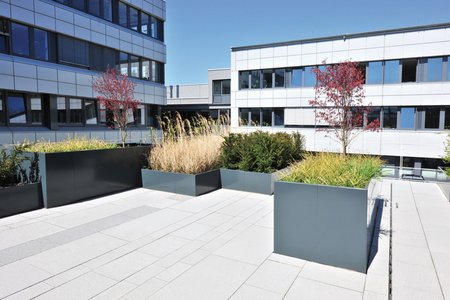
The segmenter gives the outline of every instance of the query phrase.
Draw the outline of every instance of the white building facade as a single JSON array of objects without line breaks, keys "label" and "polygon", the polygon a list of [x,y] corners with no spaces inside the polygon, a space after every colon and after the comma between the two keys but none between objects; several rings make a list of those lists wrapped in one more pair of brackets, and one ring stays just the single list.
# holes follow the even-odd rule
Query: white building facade
[{"label": "white building facade", "polygon": [[231,54],[231,122],[233,131],[240,132],[257,130],[280,131],[298,131],[306,137],[306,150],[337,152],[341,151],[339,143],[330,137],[326,132],[317,130],[324,127],[316,121],[314,108],[309,105],[309,100],[314,99],[315,75],[311,72],[312,68],[326,64],[333,64],[349,60],[359,63],[365,75],[365,105],[372,104],[372,111],[366,120],[380,119],[381,125],[379,132],[366,132],[359,135],[350,146],[349,153],[354,153],[383,156],[396,165],[411,166],[416,162],[421,162],[423,167],[435,167],[442,164],[440,160],[444,154],[445,143],[450,127],[450,23],[356,34],[351,34],[321,38],[233,48]]},{"label": "white building facade", "polygon": [[119,140],[118,131],[109,128],[107,112],[98,102],[92,87],[93,80],[109,68],[114,68],[123,74],[127,74],[136,85],[135,98],[143,102],[131,120],[129,142],[145,142],[149,135],[148,127],[153,126],[162,106],[166,104],[166,90],[164,84],[164,68],[166,60],[166,47],[164,43],[164,25],[166,14],[166,1],[157,0],[1,0],[0,5],[0,144],[10,144],[27,140],[32,141],[41,139],[55,141],[76,135],[115,141]]}]

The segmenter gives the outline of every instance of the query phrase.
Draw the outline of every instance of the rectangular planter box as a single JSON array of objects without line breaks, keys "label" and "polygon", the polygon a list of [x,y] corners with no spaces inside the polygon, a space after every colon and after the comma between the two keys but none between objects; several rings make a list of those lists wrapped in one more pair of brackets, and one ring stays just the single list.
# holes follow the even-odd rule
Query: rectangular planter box
[{"label": "rectangular planter box", "polygon": [[273,194],[274,190],[274,182],[277,178],[275,173],[263,173],[246,171],[226,169],[220,169],[221,177],[222,188],[243,191],[265,194],[269,195]]},{"label": "rectangular planter box", "polygon": [[220,171],[219,169],[206,172],[194,175],[188,174],[165,172],[146,169],[142,169],[142,186],[146,188],[192,196],[198,196],[221,188]]},{"label": "rectangular planter box", "polygon": [[32,183],[19,186],[10,187],[4,188],[0,188],[0,218],[43,208],[43,205],[41,189],[41,183]]},{"label": "rectangular planter box", "polygon": [[316,262],[366,273],[367,269],[376,214],[379,199],[369,199],[368,193],[372,194],[374,188],[370,186],[366,189],[350,188],[276,181],[275,185],[274,202],[274,252],[281,254]]},{"label": "rectangular planter box", "polygon": [[[145,156],[151,146],[136,146],[124,148],[97,150],[67,152],[55,153],[37,153],[38,167],[39,167],[38,176],[42,183],[42,189],[44,205],[47,208],[59,206],[74,203],[91,198],[136,188],[141,187],[141,169],[145,163]],[[36,155],[34,153],[29,153],[30,158]]]}]

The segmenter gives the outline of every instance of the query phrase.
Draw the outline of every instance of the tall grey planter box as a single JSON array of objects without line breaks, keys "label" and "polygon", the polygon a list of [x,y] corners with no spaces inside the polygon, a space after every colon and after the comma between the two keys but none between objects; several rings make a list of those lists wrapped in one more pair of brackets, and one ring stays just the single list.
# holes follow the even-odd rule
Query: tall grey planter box
[{"label": "tall grey planter box", "polygon": [[264,173],[245,171],[238,170],[234,170],[222,168],[220,169],[221,177],[222,188],[243,191],[265,194],[269,195],[273,194],[274,190],[274,182],[276,179],[275,173]]},{"label": "tall grey planter box", "polygon": [[368,199],[368,189],[350,188],[276,181],[275,185],[274,200],[274,252],[281,254],[316,262],[366,273],[378,201],[376,200]]},{"label": "tall grey planter box", "polygon": [[142,186],[146,188],[192,196],[198,196],[221,188],[220,171],[219,169],[205,172],[196,175],[158,171],[156,170],[142,169]]},{"label": "tall grey planter box", "polygon": [[4,188],[0,188],[0,218],[43,208],[42,194],[41,189],[41,183],[31,183],[23,185]]},{"label": "tall grey planter box", "polygon": [[145,163],[145,156],[151,146],[135,146],[123,148],[52,153],[28,153],[28,157],[38,160],[38,176],[42,184],[42,190],[44,205],[47,208],[70,204],[100,196],[123,191],[135,188],[141,187],[141,170]]}]

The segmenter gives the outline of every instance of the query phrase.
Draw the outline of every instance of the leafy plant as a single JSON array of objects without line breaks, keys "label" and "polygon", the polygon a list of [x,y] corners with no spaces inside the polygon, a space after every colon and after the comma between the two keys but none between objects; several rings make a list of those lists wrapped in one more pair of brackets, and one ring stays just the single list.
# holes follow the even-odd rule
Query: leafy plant
[{"label": "leafy plant", "polygon": [[59,142],[40,141],[35,143],[29,143],[25,142],[21,147],[23,151],[32,152],[39,152],[48,153],[63,152],[80,151],[89,150],[112,149],[117,148],[117,144],[110,143],[102,140],[74,137],[76,138],[69,138],[63,141]]},{"label": "leafy plant", "polygon": [[21,164],[25,159],[22,154],[22,151],[18,148],[14,148],[9,151],[4,149],[0,149],[0,186],[3,187],[11,186],[19,184],[21,181],[20,172]]},{"label": "leafy plant", "polygon": [[272,134],[267,132],[258,131],[248,134],[233,133],[226,137],[221,148],[221,165],[226,168],[267,173],[270,173],[286,167],[293,162],[300,159],[302,157],[304,145],[304,138],[298,133],[291,134],[285,133],[276,133]]},{"label": "leafy plant", "polygon": [[293,166],[289,173],[282,177],[281,181],[298,182],[312,184],[317,184],[361,188],[366,187],[372,178],[380,175],[383,162],[379,157],[352,155],[343,156],[335,153],[319,153],[317,154],[307,154],[304,160]]},{"label": "leafy plant", "polygon": [[149,167],[154,170],[192,174],[197,174],[220,167],[220,148],[223,141],[223,135],[227,135],[229,130],[229,119],[225,116],[217,120],[210,119],[199,115],[190,119],[183,119],[178,112],[173,118],[172,115],[165,115],[159,121],[163,134],[162,139],[156,142],[150,151],[147,158]]},{"label": "leafy plant", "polygon": [[[450,162],[450,133],[447,138],[447,140],[445,144],[445,156],[443,157],[443,161],[447,164],[449,164]],[[445,169],[446,175],[450,177],[450,167],[446,167]]]}]

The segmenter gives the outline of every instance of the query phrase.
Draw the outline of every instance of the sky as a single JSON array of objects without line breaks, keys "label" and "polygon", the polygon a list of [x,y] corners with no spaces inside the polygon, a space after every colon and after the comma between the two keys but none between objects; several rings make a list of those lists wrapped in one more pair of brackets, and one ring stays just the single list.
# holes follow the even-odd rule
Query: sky
[{"label": "sky", "polygon": [[166,0],[167,7],[165,29],[165,40],[167,47],[166,85],[207,83],[207,70],[213,68],[230,68],[230,51],[231,47],[284,41],[387,29],[450,22],[450,0],[315,0],[310,1],[296,0]]}]

